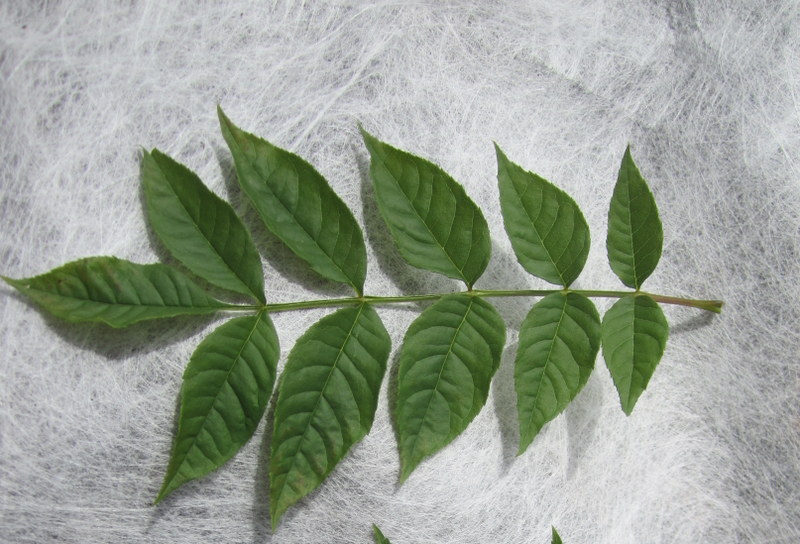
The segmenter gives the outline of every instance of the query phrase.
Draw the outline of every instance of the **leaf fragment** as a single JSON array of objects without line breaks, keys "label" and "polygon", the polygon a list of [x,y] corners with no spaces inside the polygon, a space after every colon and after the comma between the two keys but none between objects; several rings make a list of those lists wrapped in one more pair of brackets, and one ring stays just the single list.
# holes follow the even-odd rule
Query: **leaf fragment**
[{"label": "leaf fragment", "polygon": [[663,354],[669,333],[669,325],[659,305],[650,296],[644,295],[622,297],[607,311],[603,319],[601,329],[603,356],[619,394],[622,408],[626,415],[630,415],[639,397],[643,393]]},{"label": "leaf fragment", "polygon": [[142,180],[149,219],[154,230],[171,254],[196,275],[222,288],[253,297],[261,303],[265,303],[263,273],[260,257],[248,232],[230,205],[208,189],[196,174],[170,157],[155,149],[150,153],[144,152],[142,164]]},{"label": "leaf fragment", "polygon": [[587,259],[590,243],[590,232],[586,221],[579,207],[568,194],[540,176],[525,170],[508,159],[499,146],[495,145],[498,164],[498,177],[501,207],[505,228],[519,262],[528,272],[549,282],[568,287],[579,276]]},{"label": "leaf fragment", "polygon": [[596,356],[600,346],[600,317],[593,303],[587,297],[574,293],[553,293],[540,300],[531,310],[521,325],[519,336],[519,344],[515,366],[515,383],[520,430],[519,454],[524,452],[544,425],[563,411],[585,385],[594,367]]},{"label": "leaf fragment", "polygon": [[401,482],[405,480],[421,461],[444,447],[463,431],[479,412],[487,398],[491,380],[499,365],[505,338],[505,324],[495,308],[484,300],[464,294],[455,294],[445,296],[422,312],[407,331],[399,356],[397,407],[395,416],[398,434],[401,463]]},{"label": "leaf fragment", "polygon": [[491,241],[487,223],[478,207],[467,195],[462,186],[438,166],[424,159],[393,147],[377,139],[362,129],[362,137],[371,156],[370,174],[374,184],[379,210],[389,228],[401,254],[411,265],[461,280],[470,288],[481,275],[487,266],[491,253]]},{"label": "leaf fragment", "polygon": [[280,518],[287,509],[319,486],[352,446],[368,433],[372,425],[380,388],[392,343],[377,313],[366,303],[355,307],[343,308],[317,322],[299,339],[289,355],[280,383],[275,415],[270,464],[270,508],[273,529],[277,526]]},{"label": "leaf fragment", "polygon": [[143,265],[112,257],[91,257],[68,263],[39,276],[21,279],[2,278],[9,284],[32,299],[48,312],[70,322],[101,322],[117,328],[123,327],[145,320],[186,315],[209,314],[231,306],[209,296],[197,285],[176,269],[160,263]]},{"label": "leaf fragment", "polygon": [[637,290],[655,269],[661,256],[663,241],[663,231],[656,204],[652,193],[633,160],[628,146],[624,154],[610,206],[608,218],[607,251],[611,268],[624,284]]},{"label": "leaf fragment", "polygon": [[184,483],[207,475],[228,461],[252,436],[264,412],[274,385],[280,343],[268,314],[262,311],[256,315],[236,318],[228,321],[216,329],[200,343],[191,358],[183,377],[178,428],[171,457],[164,481],[155,502],[157,503]]},{"label": "leaf fragment", "polygon": [[373,533],[375,540],[375,544],[391,544],[388,538],[385,537],[377,525],[373,524],[372,529],[373,527]]},{"label": "leaf fragment", "polygon": [[563,544],[562,540],[560,536],[556,530],[555,527],[552,527],[552,537],[551,544]]},{"label": "leaf fragment", "polygon": [[297,255],[308,263],[312,269],[327,279],[351,285],[358,295],[362,293],[366,272],[366,251],[362,232],[348,207],[336,194],[321,174],[302,158],[238,128],[218,109],[221,130],[233,156],[240,185],[260,215],[268,229],[279,238]]}]

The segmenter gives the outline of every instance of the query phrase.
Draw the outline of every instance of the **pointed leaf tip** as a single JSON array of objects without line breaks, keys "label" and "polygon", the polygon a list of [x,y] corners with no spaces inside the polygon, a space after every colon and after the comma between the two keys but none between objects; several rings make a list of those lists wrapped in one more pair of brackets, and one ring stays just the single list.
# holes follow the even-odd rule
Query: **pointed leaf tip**
[{"label": "pointed leaf tip", "polygon": [[142,160],[142,181],[145,197],[145,203],[151,226],[170,253],[193,273],[219,287],[252,297],[259,302],[265,303],[263,272],[260,256],[249,233],[230,205],[208,189],[194,172],[157,149],[144,153]]},{"label": "pointed leaf tip", "polygon": [[609,209],[608,220],[607,248],[609,263],[614,272],[624,284],[637,290],[656,268],[662,252],[663,240],[663,230],[654,196],[634,161],[628,145],[623,156]]},{"label": "pointed leaf tip", "polygon": [[505,340],[505,324],[495,308],[483,299],[463,294],[446,295],[421,313],[409,328],[400,351],[395,419],[398,433],[401,464],[400,482],[404,482],[422,460],[442,449],[460,434],[481,410],[488,395],[491,380],[499,364]]},{"label": "pointed leaf tip", "polygon": [[388,227],[402,257],[411,265],[463,281],[469,289],[484,272],[491,254],[491,243],[487,223],[480,209],[469,197],[462,186],[440,167],[429,161],[380,141],[362,129],[362,136],[371,158],[370,171],[381,215]]},{"label": "pointed leaf tip", "polygon": [[219,114],[222,133],[234,159],[239,184],[261,217],[266,227],[299,257],[304,260],[318,273],[327,279],[351,285],[358,295],[362,294],[366,273],[366,250],[362,232],[352,213],[317,170],[300,156],[278,147],[259,137],[239,129],[224,114],[220,108]]},{"label": "pointed leaf tip", "polygon": [[519,262],[528,272],[549,282],[567,287],[578,278],[587,259],[590,243],[590,234],[587,222],[577,204],[568,194],[540,176],[526,170],[509,160],[500,148],[495,144],[498,166],[498,180],[501,208],[505,228]]},{"label": "pointed leaf tip", "polygon": [[277,526],[282,515],[294,504],[318,487],[353,445],[370,431],[377,406],[377,400],[391,346],[390,339],[377,313],[367,303],[356,307],[343,308],[323,318],[315,324],[299,339],[289,355],[281,380],[275,411],[270,461],[270,511],[273,528]]},{"label": "pointed leaf tip", "polygon": [[659,305],[651,297],[643,295],[621,297],[606,313],[601,324],[602,349],[605,361],[619,394],[622,409],[627,416],[631,414],[637,401],[646,388],[663,354],[669,334],[669,325]]}]

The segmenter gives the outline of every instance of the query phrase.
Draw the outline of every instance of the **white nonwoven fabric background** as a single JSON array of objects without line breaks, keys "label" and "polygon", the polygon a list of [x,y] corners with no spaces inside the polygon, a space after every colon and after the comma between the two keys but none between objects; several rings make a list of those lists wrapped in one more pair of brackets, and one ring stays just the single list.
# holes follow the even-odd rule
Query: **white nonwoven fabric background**
[{"label": "white nonwoven fabric background", "polygon": [[[151,506],[166,467],[173,437],[181,373],[194,347],[220,320],[208,318],[152,322],[117,331],[100,325],[70,325],[48,316],[7,287],[0,288],[0,542],[125,542],[368,543],[373,522],[396,544],[547,543],[554,524],[567,544],[718,543],[790,544],[800,542],[800,389],[798,321],[800,317],[800,7],[794,2],[717,0],[377,2],[98,2],[5,0],[0,6],[0,275],[27,278],[83,256],[113,255],[139,262],[172,261],[145,222],[140,186],[140,149],[156,147],[185,163],[244,217],[262,253],[270,302],[345,296],[348,289],[320,279],[267,232],[239,190],[214,111],[218,102],[237,125],[304,156],[323,173],[365,229],[370,255],[366,293],[384,295],[458,290],[458,283],[405,265],[380,220],[367,176],[368,156],[357,131],[358,122],[381,139],[435,161],[455,177],[484,211],[493,237],[493,258],[478,288],[548,288],[518,266],[501,224],[493,140],[515,161],[573,194],[588,219],[593,245],[577,288],[616,289],[621,286],[606,263],[606,210],[626,144],[655,193],[666,237],[661,263],[644,287],[656,293],[726,300],[723,315],[665,306],[672,329],[664,358],[631,417],[624,416],[602,357],[580,396],[518,458],[513,366],[519,325],[532,300],[494,300],[508,324],[508,342],[487,405],[466,432],[398,487],[398,458],[385,381],[373,430],[338,467],[322,488],[289,511],[273,535],[267,507],[268,417],[241,454],[212,476],[187,485],[157,507]],[[274,315],[284,357],[302,332],[327,312],[321,310]],[[379,309],[392,338],[391,376],[402,335],[420,308],[407,306]]]}]

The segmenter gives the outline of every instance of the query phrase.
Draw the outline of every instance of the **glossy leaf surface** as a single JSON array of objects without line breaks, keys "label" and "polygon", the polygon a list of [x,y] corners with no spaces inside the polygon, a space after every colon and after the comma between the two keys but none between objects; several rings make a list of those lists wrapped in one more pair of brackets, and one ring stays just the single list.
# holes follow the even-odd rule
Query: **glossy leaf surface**
[{"label": "glossy leaf surface", "polygon": [[608,219],[607,252],[611,268],[624,284],[638,290],[656,267],[661,256],[663,240],[663,231],[654,197],[632,158],[629,147],[623,157],[617,181],[611,201]]},{"label": "glossy leaf surface", "polygon": [[211,473],[231,458],[250,439],[263,414],[273,389],[279,352],[279,343],[273,324],[265,312],[256,315],[232,319],[216,329],[200,343],[191,358],[183,377],[178,427],[170,463],[156,503],[184,483]]},{"label": "glossy leaf surface", "polygon": [[519,262],[528,272],[549,282],[568,287],[580,274],[586,261],[590,244],[590,233],[585,218],[574,200],[566,193],[540,176],[525,170],[509,160],[499,147],[495,145],[498,164],[498,177],[501,207],[505,228]]},{"label": "glossy leaf surface", "polygon": [[141,265],[113,257],[92,257],[71,262],[36,277],[21,279],[2,278],[8,283],[33,300],[53,315],[71,322],[102,322],[114,327],[123,327],[145,320],[183,315],[208,314],[230,306],[211,297],[179,271],[162,264]]},{"label": "glossy leaf surface", "polygon": [[619,394],[623,411],[629,416],[638,399],[645,389],[664,351],[669,332],[669,325],[659,305],[649,296],[626,296],[617,301],[605,314],[601,327],[603,355]]},{"label": "glossy leaf surface", "polygon": [[543,426],[564,410],[586,383],[593,369],[600,343],[600,318],[594,305],[587,297],[574,293],[554,293],[544,298],[533,307],[520,327],[519,342],[515,366],[515,382],[520,430],[520,455],[528,447]]},{"label": "glossy leaf surface", "polygon": [[423,311],[409,328],[399,355],[398,387],[396,417],[401,463],[401,482],[405,479],[424,458],[440,450],[461,433],[478,413],[486,401],[491,379],[498,367],[505,339],[505,324],[495,308],[484,300],[464,294],[455,294],[444,297]]},{"label": "glossy leaf surface", "polygon": [[290,354],[280,382],[271,447],[270,472],[271,516],[273,527],[277,526],[280,517],[289,507],[315,489],[326,477],[352,446],[368,433],[371,427],[391,345],[390,339],[377,313],[367,304],[355,307],[343,308],[317,322],[299,339]]},{"label": "glossy leaf surface", "polygon": [[265,303],[263,273],[260,257],[248,232],[230,205],[208,189],[194,172],[157,150],[143,154],[142,180],[149,219],[153,229],[172,255],[198,276],[219,287],[250,296],[261,302]]},{"label": "glossy leaf surface", "polygon": [[218,109],[222,133],[233,156],[240,185],[260,215],[266,226],[297,255],[304,260],[318,273],[326,278],[351,285],[358,294],[362,293],[366,272],[366,251],[362,233],[351,212],[326,181],[310,164],[298,156],[238,128]]},{"label": "glossy leaf surface", "polygon": [[487,224],[480,210],[465,192],[462,186],[435,164],[382,142],[362,130],[362,136],[371,156],[370,170],[381,215],[388,226],[402,256],[413,266],[440,273],[452,278],[459,279],[471,287],[487,267],[491,252],[491,242]]}]

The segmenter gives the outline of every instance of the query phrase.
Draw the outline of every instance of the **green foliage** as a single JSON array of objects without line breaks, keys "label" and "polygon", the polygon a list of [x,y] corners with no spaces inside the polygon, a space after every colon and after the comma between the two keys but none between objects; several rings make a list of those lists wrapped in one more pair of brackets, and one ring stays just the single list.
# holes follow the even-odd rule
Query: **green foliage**
[{"label": "green foliage", "polygon": [[661,255],[663,240],[662,227],[654,198],[648,186],[634,162],[629,147],[625,151],[609,209],[607,247],[610,266],[624,284],[637,290],[656,267]]},{"label": "green foliage", "polygon": [[[645,294],[638,289],[659,262],[663,233],[652,194],[626,149],[611,204],[607,245],[612,269],[633,291],[594,291],[570,289],[586,263],[590,239],[588,225],[574,200],[551,183],[513,163],[496,146],[500,199],[505,227],[520,264],[531,274],[563,287],[549,290],[473,290],[489,261],[491,249],[488,227],[480,209],[453,178],[433,163],[382,142],[362,130],[379,209],[402,256],[412,265],[463,281],[468,290],[451,293],[381,297],[362,295],[367,265],[363,233],[347,206],[307,161],[238,128],[219,110],[221,128],[234,160],[239,183],[269,230],[323,277],[352,286],[357,296],[329,300],[266,303],[262,264],[249,234],[230,206],[207,189],[193,172],[157,150],[142,155],[142,179],[149,222],[165,246],[190,272],[216,286],[259,302],[255,306],[218,301],[184,274],[164,264],[139,265],[113,257],[93,257],[76,261],[29,279],[2,279],[54,315],[72,322],[97,321],[119,328],[144,320],[183,315],[242,312],[250,314],[225,321],[198,345],[184,373],[177,435],[157,502],[186,482],[207,475],[230,459],[252,436],[272,395],[279,355],[278,338],[269,317],[271,312],[335,306],[340,308],[312,325],[289,353],[277,394],[270,459],[270,510],[273,529],[287,509],[317,488],[372,425],[391,347],[390,338],[374,306],[434,300],[409,327],[399,352],[395,418],[401,464],[401,482],[426,458],[447,445],[467,427],[485,403],[504,348],[505,323],[487,297],[544,297],[531,308],[520,329],[515,374],[520,431],[519,452],[523,453],[543,427],[565,409],[586,384],[601,346],[626,414],[630,414],[663,354],[669,328],[658,303],[683,304],[719,313],[722,303]],[[619,297],[602,320],[589,297]],[[375,526],[377,542],[388,542]]]},{"label": "green foliage", "polygon": [[289,355],[278,395],[271,448],[270,475],[271,518],[274,527],[285,510],[317,487],[353,445],[370,431],[377,406],[378,396],[391,346],[390,338],[376,312],[366,303],[355,307],[343,308],[317,322],[298,341]]},{"label": "green foliage", "polygon": [[534,306],[521,325],[515,370],[515,383],[517,395],[520,430],[519,454],[523,453],[543,426],[564,410],[586,383],[593,369],[600,342],[600,318],[592,302],[584,296],[576,293],[553,293],[544,298]]},{"label": "green foliage", "polygon": [[381,531],[377,526],[373,524],[372,529],[373,527],[373,533],[375,541],[375,544],[390,544],[389,539],[385,537]]},{"label": "green foliage", "polygon": [[387,145],[362,130],[362,136],[372,158],[370,170],[380,211],[403,257],[412,265],[461,280],[470,288],[480,276],[488,264],[491,252],[491,242],[487,224],[481,211],[466,194],[462,186],[439,167],[428,161]]},{"label": "green foliage", "polygon": [[229,459],[249,440],[262,417],[274,385],[277,361],[280,353],[278,339],[271,320],[265,312],[261,311],[255,315],[236,318],[224,323],[203,340],[192,355],[183,377],[178,429],[171,459],[163,485],[156,499],[156,503],[185,482],[204,476],[215,470]]},{"label": "green foliage", "polygon": [[422,459],[434,453],[449,443],[462,432],[482,408],[488,395],[491,379],[498,367],[505,339],[505,325],[495,308],[486,301],[464,294],[452,294],[444,297],[421,313],[409,328],[400,351],[396,418],[401,464],[401,481],[405,480]]},{"label": "green foliage", "polygon": [[496,144],[500,201],[506,230],[520,264],[530,273],[547,281],[567,287],[579,276],[587,259],[590,243],[590,235],[586,221],[577,205],[571,197],[546,180],[523,169],[509,160]]},{"label": "green foliage", "polygon": [[230,205],[208,190],[194,173],[158,150],[154,150],[150,153],[144,152],[142,162],[142,179],[148,215],[153,229],[170,252],[193,273],[222,288],[254,297],[258,302],[265,303],[263,272],[260,257],[248,232]]},{"label": "green foliage", "polygon": [[629,416],[636,402],[645,389],[663,353],[669,333],[669,326],[659,305],[648,295],[632,295],[621,298],[606,312],[602,325],[602,334],[603,354],[608,368],[618,391],[623,411]]},{"label": "green foliage", "polygon": [[561,538],[555,528],[554,526],[552,529],[552,537],[551,544],[563,544]]}]

